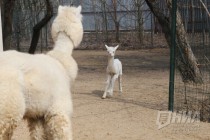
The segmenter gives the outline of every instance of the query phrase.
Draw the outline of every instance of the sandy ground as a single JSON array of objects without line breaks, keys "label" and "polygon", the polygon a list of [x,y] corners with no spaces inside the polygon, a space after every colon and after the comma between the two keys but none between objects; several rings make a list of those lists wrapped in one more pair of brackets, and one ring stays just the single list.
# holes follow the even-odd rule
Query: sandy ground
[{"label": "sandy ground", "polygon": [[[78,50],[74,51],[74,56],[79,65],[79,75],[73,87],[73,95],[74,113],[72,121],[73,121],[73,134],[74,140],[210,140],[210,124],[206,123],[178,124],[171,124],[159,130],[156,124],[158,110],[167,110],[168,98],[169,61],[169,53],[167,49],[154,49],[150,50],[122,51],[117,51],[117,57],[123,62],[123,95],[118,94],[117,82],[115,88],[114,97],[107,99],[101,99],[105,86],[106,76],[105,71],[107,60],[106,51],[84,51]],[[14,134],[13,140],[29,140],[29,133],[24,121],[19,124],[19,125]]]}]

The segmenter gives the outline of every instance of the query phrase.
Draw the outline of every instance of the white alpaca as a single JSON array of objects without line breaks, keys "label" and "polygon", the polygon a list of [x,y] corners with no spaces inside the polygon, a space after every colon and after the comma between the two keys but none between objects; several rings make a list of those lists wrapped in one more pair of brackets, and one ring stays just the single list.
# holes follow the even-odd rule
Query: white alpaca
[{"label": "white alpaca", "polygon": [[73,111],[71,95],[71,86],[77,75],[78,67],[76,61],[73,59],[72,54],[73,48],[79,45],[83,36],[83,29],[81,21],[82,17],[81,12],[81,6],[77,7],[59,6],[58,14],[52,25],[52,36],[55,43],[54,49],[46,54],[38,54],[34,55],[26,54],[14,51],[7,51],[0,54],[0,66],[1,64],[0,73],[0,140],[10,140],[14,129],[19,121],[23,118],[28,120],[31,138],[33,140],[72,140],[71,116]]},{"label": "white alpaca", "polygon": [[115,52],[119,46],[118,44],[116,47],[108,47],[106,44],[105,46],[108,52],[108,62],[107,71],[106,69],[108,80],[107,78],[107,83],[104,94],[103,94],[102,98],[105,99],[107,95],[107,92],[111,97],[113,94],[114,84],[116,79],[118,78],[119,88],[120,93],[122,93],[122,83],[121,85],[122,77],[122,65],[119,59],[114,59],[115,53]]}]

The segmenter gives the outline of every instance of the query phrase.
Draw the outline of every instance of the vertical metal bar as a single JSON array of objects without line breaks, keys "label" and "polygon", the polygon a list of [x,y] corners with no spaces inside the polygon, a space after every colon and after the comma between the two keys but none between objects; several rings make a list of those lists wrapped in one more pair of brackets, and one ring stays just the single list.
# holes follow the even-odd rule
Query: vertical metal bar
[{"label": "vertical metal bar", "polygon": [[173,111],[174,109],[174,83],[175,79],[174,81],[175,73],[175,62],[176,46],[176,18],[177,4],[177,0],[172,0],[172,11],[171,28],[171,46],[172,44],[170,51],[170,71],[169,88],[169,102],[168,107],[169,111]]},{"label": "vertical metal bar", "polygon": [[1,17],[1,3],[0,5],[0,52],[4,51],[3,50],[3,41],[2,30]]}]

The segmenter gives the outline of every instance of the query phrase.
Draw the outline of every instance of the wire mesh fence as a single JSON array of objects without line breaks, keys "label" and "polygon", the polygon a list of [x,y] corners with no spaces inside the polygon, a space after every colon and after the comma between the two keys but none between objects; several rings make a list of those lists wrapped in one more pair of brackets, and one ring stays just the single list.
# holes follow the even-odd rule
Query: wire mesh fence
[{"label": "wire mesh fence", "polygon": [[[179,111],[184,111],[188,112],[193,111],[198,111],[200,114],[200,120],[210,122],[210,18],[207,11],[202,4],[203,3],[209,11],[210,9],[210,0],[189,0],[182,1],[184,0],[178,2],[178,9],[181,14],[183,18],[183,23],[187,32],[187,37],[194,55],[195,55],[198,67],[202,76],[203,84],[197,84],[190,82],[184,83],[177,68],[176,70],[175,81],[175,87],[174,110]],[[181,53],[177,53],[176,57],[180,57]]]}]

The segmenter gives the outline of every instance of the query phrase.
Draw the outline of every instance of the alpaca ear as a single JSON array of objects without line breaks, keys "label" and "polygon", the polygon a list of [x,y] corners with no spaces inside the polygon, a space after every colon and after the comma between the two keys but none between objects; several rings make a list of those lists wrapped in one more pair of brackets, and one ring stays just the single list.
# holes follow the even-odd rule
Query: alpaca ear
[{"label": "alpaca ear", "polygon": [[76,16],[82,21],[82,15],[81,14],[82,8],[80,4],[76,9],[75,12],[76,12]]},{"label": "alpaca ear", "polygon": [[77,8],[77,13],[80,14],[82,9],[82,8],[80,4]]},{"label": "alpaca ear", "polygon": [[64,7],[60,5],[59,5],[58,9],[58,13],[61,13],[59,12],[63,11]]},{"label": "alpaca ear", "polygon": [[119,46],[118,44],[115,48],[115,50],[117,50]]},{"label": "alpaca ear", "polygon": [[105,44],[106,49],[108,50],[109,47]]}]

